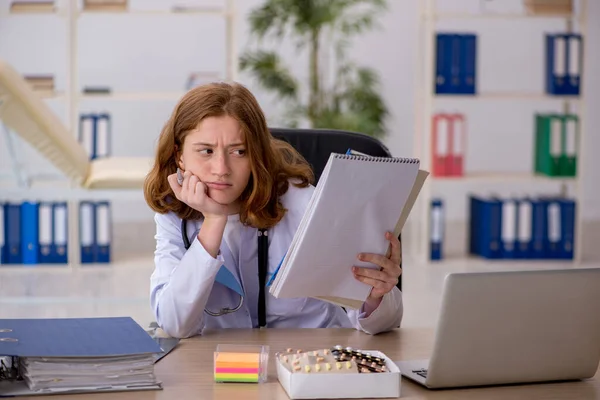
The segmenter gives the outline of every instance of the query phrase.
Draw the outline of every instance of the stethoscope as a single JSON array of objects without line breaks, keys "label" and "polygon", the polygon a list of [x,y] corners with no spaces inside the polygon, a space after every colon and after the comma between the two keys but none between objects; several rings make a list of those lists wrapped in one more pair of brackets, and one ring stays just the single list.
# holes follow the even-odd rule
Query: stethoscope
[{"label": "stethoscope", "polygon": [[[215,316],[220,316],[236,312],[242,307],[244,300],[244,295],[238,292],[240,296],[240,300],[237,306],[233,308],[227,308],[229,307],[221,308],[219,312],[214,312],[205,308],[204,310],[208,315]],[[186,250],[190,249],[191,243],[187,235],[187,219],[182,219],[181,223],[181,227],[182,237],[184,244]]]}]

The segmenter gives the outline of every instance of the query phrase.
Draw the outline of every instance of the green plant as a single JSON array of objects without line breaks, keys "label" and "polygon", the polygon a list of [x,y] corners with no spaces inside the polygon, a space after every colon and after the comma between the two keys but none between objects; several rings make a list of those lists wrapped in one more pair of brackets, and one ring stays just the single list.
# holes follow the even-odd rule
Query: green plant
[{"label": "green plant", "polygon": [[[379,80],[376,72],[369,68],[357,65],[346,57],[351,37],[374,28],[376,15],[387,7],[385,0],[266,0],[263,5],[251,11],[249,18],[252,36],[259,40],[273,37],[278,43],[289,36],[295,43],[298,50],[308,49],[308,96],[301,97],[299,80],[292,74],[275,51],[261,49],[245,52],[240,59],[240,69],[250,72],[263,88],[275,93],[278,99],[285,101],[288,107],[286,114],[289,126],[297,126],[300,119],[306,119],[313,128],[341,129],[360,132],[377,137],[385,136],[385,119],[389,112],[379,93]],[[328,68],[327,62],[332,62],[334,73],[329,76],[325,72]],[[331,49],[333,57],[322,53]]]}]

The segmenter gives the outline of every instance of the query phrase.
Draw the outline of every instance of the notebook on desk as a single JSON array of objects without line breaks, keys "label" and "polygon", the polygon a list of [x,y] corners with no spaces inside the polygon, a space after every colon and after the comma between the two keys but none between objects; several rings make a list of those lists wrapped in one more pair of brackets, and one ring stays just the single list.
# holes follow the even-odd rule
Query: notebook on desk
[{"label": "notebook on desk", "polygon": [[356,280],[352,272],[352,266],[380,268],[376,265],[358,261],[357,256],[361,251],[379,254],[389,254],[390,246],[384,235],[387,230],[398,236],[409,214],[428,173],[419,169],[420,161],[415,158],[372,157],[365,155],[334,154],[330,156],[299,227],[270,287],[270,293],[276,298],[312,297],[353,309],[360,308],[370,293],[371,286]]},{"label": "notebook on desk", "polygon": [[0,357],[3,361],[0,365],[0,397],[49,394],[139,390],[161,389],[161,385],[154,375],[154,355],[161,352],[160,346],[134,321],[128,317],[109,318],[33,319],[0,319]]}]

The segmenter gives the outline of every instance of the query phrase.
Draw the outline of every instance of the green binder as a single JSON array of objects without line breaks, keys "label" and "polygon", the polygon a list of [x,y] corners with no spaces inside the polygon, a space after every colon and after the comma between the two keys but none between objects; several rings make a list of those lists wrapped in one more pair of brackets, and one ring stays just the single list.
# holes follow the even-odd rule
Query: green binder
[{"label": "green binder", "polygon": [[560,116],[555,114],[536,114],[535,163],[535,172],[549,176],[559,176],[560,172],[560,157],[562,153],[562,120]]},{"label": "green binder", "polygon": [[569,114],[562,116],[563,132],[563,152],[561,155],[559,163],[559,172],[560,176],[575,177],[577,169],[577,152],[579,140],[579,119],[577,115]]},{"label": "green binder", "polygon": [[534,168],[535,172],[549,176],[556,177],[572,177],[576,176],[577,154],[579,135],[579,120],[578,116],[571,114],[564,115],[556,114],[536,114],[535,119],[536,123]]}]

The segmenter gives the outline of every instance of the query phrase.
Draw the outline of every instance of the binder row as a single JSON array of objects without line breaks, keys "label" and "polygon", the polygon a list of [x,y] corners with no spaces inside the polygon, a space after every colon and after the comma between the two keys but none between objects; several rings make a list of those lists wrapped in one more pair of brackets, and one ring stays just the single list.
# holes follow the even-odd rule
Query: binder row
[{"label": "binder row", "polygon": [[534,166],[535,172],[549,176],[575,177],[577,172],[577,157],[579,137],[579,116],[571,114],[535,114],[535,152],[534,157],[535,161]]},{"label": "binder row", "polygon": [[[32,202],[26,201],[21,203],[14,203],[8,202],[0,203],[0,265],[68,264],[68,209],[67,202]],[[110,203],[106,201],[95,202],[89,201],[80,201],[79,221],[81,256],[80,263],[109,263],[111,259],[111,226]]]},{"label": "binder row", "polygon": [[466,129],[465,116],[462,114],[452,114],[438,113],[433,116],[432,131],[432,155],[433,165],[432,172],[434,176],[464,176],[464,156],[466,152]]},{"label": "binder row", "polygon": [[[477,93],[477,75],[476,71],[477,49],[477,35],[472,33],[438,33],[436,37],[435,84],[435,94],[459,94],[472,95]],[[583,39],[581,34],[571,33],[553,33],[545,35],[545,89],[547,94],[558,95],[579,95],[583,61]]]},{"label": "binder row", "polygon": [[99,158],[107,157],[111,155],[111,133],[112,127],[110,114],[106,113],[101,113],[99,114],[84,114],[80,115],[79,128],[79,137],[78,139],[88,154],[91,160]]},{"label": "binder row", "polygon": [[490,259],[573,259],[574,254],[576,201],[572,199],[563,197],[531,197],[502,199],[494,196],[478,196],[470,195],[469,200],[469,253]]}]

